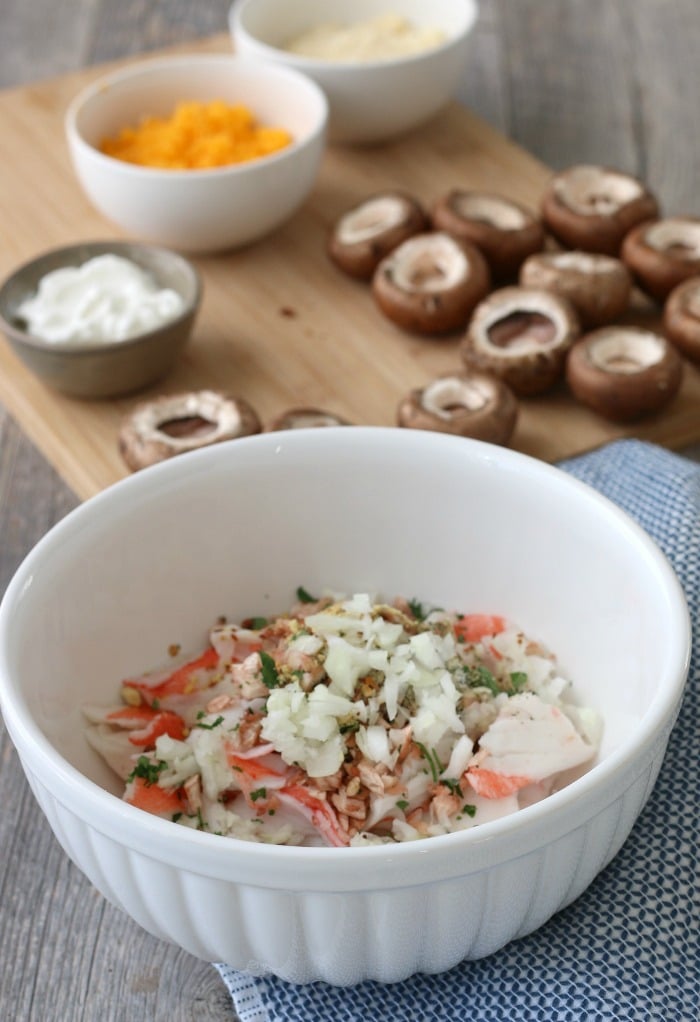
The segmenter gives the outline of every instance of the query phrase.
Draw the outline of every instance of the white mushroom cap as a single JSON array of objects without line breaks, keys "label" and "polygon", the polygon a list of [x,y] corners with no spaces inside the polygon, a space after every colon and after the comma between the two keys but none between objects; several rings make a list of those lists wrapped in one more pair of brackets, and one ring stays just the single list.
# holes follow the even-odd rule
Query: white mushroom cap
[{"label": "white mushroom cap", "polygon": [[417,234],[404,241],[380,262],[372,278],[372,293],[381,311],[401,328],[424,334],[437,334],[464,327],[477,302],[487,294],[490,284],[490,274],[486,259],[476,246],[466,240],[454,238],[446,232],[433,231]]},{"label": "white mushroom cap", "polygon": [[369,199],[341,217],[335,229],[338,240],[344,244],[353,244],[370,239],[402,223],[406,216],[406,200],[396,195],[380,195]]},{"label": "white mushroom cap", "polygon": [[700,220],[693,220],[681,218],[668,218],[651,223],[644,233],[644,240],[649,246],[663,252],[671,252],[676,259],[700,260]]},{"label": "white mushroom cap", "polygon": [[619,258],[603,254],[575,250],[570,251],[539,253],[530,256],[521,267],[519,279],[521,286],[548,290],[569,300],[579,315],[583,324],[589,326],[598,326],[613,322],[626,311],[630,300],[632,285],[630,273]]},{"label": "white mushroom cap", "polygon": [[400,401],[397,413],[398,424],[403,427],[443,432],[498,444],[507,444],[514,431],[518,414],[518,404],[510,388],[497,378],[479,372],[446,373],[428,383],[424,388],[414,389]]},{"label": "white mushroom cap", "polygon": [[334,413],[315,408],[305,407],[303,408],[292,408],[278,415],[267,427],[267,431],[340,426],[350,425],[347,421]]},{"label": "white mushroom cap", "polygon": [[[237,403],[211,391],[181,394],[138,405],[131,418],[131,426],[145,443],[153,441],[164,442],[178,451],[189,450],[201,446],[201,437],[205,434],[208,442],[214,442],[223,436],[238,433],[242,424],[241,412]],[[162,428],[168,421],[201,418],[211,426],[195,436],[173,436]]]},{"label": "white mushroom cap", "polygon": [[342,215],[334,225],[329,235],[327,249],[329,257],[344,272],[357,279],[369,280],[380,261],[405,240],[425,229],[428,224],[427,214],[418,200],[410,194],[396,190],[376,194],[369,197]]},{"label": "white mushroom cap", "polygon": [[700,276],[694,276],[677,285],[670,293],[665,303],[663,313],[663,323],[665,334],[678,350],[695,364],[700,364]]},{"label": "white mushroom cap", "polygon": [[590,343],[588,354],[593,365],[606,372],[627,375],[641,372],[661,362],[665,356],[667,348],[664,339],[657,334],[639,329],[633,331],[615,327],[599,330],[594,343]]},{"label": "white mushroom cap", "polygon": [[456,413],[465,410],[472,412],[483,409],[494,399],[494,383],[485,377],[479,376],[465,377],[453,375],[439,378],[433,381],[422,390],[421,403],[425,411],[447,421],[455,418]]},{"label": "white mushroom cap", "polygon": [[504,381],[519,395],[535,395],[550,389],[562,376],[567,353],[580,331],[580,324],[574,308],[566,299],[546,290],[520,287],[507,287],[493,292],[476,307],[460,347],[462,358],[468,367],[494,374]]},{"label": "white mushroom cap", "polygon": [[584,164],[568,168],[554,175],[544,192],[541,205],[543,218],[549,230],[560,243],[569,248],[617,255],[627,233],[638,224],[658,216],[658,204],[656,199],[643,183],[633,176],[614,169],[592,164]]},{"label": "white mushroom cap", "polygon": [[[522,354],[537,351],[544,351],[558,347],[571,328],[571,312],[557,297],[543,290],[511,288],[495,292],[478,307],[474,314],[470,328],[474,343],[497,359],[510,360]],[[491,339],[494,328],[508,318],[527,313],[536,314],[547,320],[551,325],[542,329],[524,325],[522,332],[515,334],[505,345]]]},{"label": "white mushroom cap", "polygon": [[683,360],[666,337],[651,330],[632,326],[608,326],[583,336],[570,351],[566,367],[566,378],[573,395],[581,402],[602,416],[613,421],[626,422],[661,410],[674,398],[681,386],[683,375]]},{"label": "white mushroom cap", "polygon": [[571,168],[556,176],[553,183],[554,192],[561,203],[579,215],[588,216],[608,216],[613,214],[623,206],[636,200],[644,194],[644,188],[638,180],[626,174],[591,164],[583,164]]},{"label": "white mushroom cap", "polygon": [[524,210],[511,201],[503,197],[482,193],[457,191],[451,194],[451,204],[454,210],[461,216],[491,224],[501,230],[508,231],[514,231],[521,230],[531,222],[532,218],[527,216]]},{"label": "white mushroom cap", "polygon": [[470,276],[470,266],[464,251],[454,239],[444,232],[433,232],[412,237],[406,241],[387,258],[386,264],[396,286],[405,291],[412,292],[441,292],[458,286]]},{"label": "white mushroom cap", "polygon": [[612,274],[618,270],[620,263],[619,259],[600,253],[594,253],[575,250],[569,251],[542,253],[535,257],[543,262],[547,263],[556,269],[563,271],[592,276]]},{"label": "white mushroom cap", "polygon": [[225,440],[246,436],[260,431],[261,425],[255,410],[243,399],[234,399],[209,390],[166,396],[139,404],[123,422],[119,435],[119,449],[127,465],[135,471],[171,457]]},{"label": "white mushroom cap", "polygon": [[622,247],[622,258],[636,278],[641,288],[658,301],[663,303],[674,288],[684,280],[700,274],[700,218],[679,216],[659,219],[640,224],[626,235]]}]

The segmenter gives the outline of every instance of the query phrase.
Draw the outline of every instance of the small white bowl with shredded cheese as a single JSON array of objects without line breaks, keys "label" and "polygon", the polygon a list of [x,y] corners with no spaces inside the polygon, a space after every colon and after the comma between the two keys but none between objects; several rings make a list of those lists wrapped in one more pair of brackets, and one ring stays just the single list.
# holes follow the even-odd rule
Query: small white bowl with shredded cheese
[{"label": "small white bowl with shredded cheese", "polygon": [[329,141],[340,143],[380,143],[410,131],[429,120],[456,94],[465,71],[471,31],[478,15],[476,0],[434,0],[430,4],[416,0],[359,0],[351,4],[338,0],[305,0],[281,5],[275,0],[235,0],[228,15],[235,52],[258,60],[285,65],[311,77],[324,91],[329,103]]},{"label": "small white bowl with shredded cheese", "polygon": [[[535,930],[582,893],[627,840],[644,843],[643,831],[630,832],[654,785],[682,697],[690,650],[689,616],[678,579],[650,538],[611,502],[556,468],[495,445],[424,431],[356,426],[267,433],[184,454],[122,481],[72,512],[44,538],[19,568],[0,608],[0,702],[5,722],[40,804],[64,849],[103,894],[151,932],[203,959],[296,982],[394,982],[483,957]],[[514,782],[543,776],[555,718],[560,749],[569,745],[575,777],[543,798],[487,819],[493,772]],[[164,798],[164,815],[139,807],[135,793],[88,740],[85,710],[99,728],[101,710],[118,700],[120,687],[127,697],[119,712],[132,725],[126,738],[100,732],[109,759],[140,750],[130,782],[147,799]],[[513,621],[528,639],[519,655],[498,620],[478,663],[456,650],[454,639],[475,612]],[[262,825],[272,836],[292,800],[334,841],[311,845],[251,839]],[[221,658],[233,668],[203,700],[195,679]],[[380,799],[372,805],[380,829],[370,840],[358,837],[372,825],[357,815],[363,786]],[[535,757],[524,763],[514,742],[527,716]],[[470,712],[487,706],[492,676],[496,686],[494,732]],[[311,613],[309,623],[276,620],[300,599]],[[409,604],[378,611],[370,594],[404,598]],[[382,760],[401,784],[383,791]],[[232,799],[236,788],[248,794],[250,817]],[[540,643],[557,655],[557,670],[542,661]],[[306,603],[326,590],[340,595],[329,604]],[[179,715],[186,722],[180,738],[166,725]],[[344,792],[334,786],[338,767],[348,774]],[[143,678],[144,671],[165,663],[168,673]],[[540,695],[539,704],[525,691],[523,673]],[[436,817],[420,818],[427,794]],[[216,751],[224,726],[231,749]],[[454,610],[467,616],[457,628]]]},{"label": "small white bowl with shredded cheese", "polygon": [[0,286],[0,326],[21,361],[51,387],[78,398],[106,398],[134,392],[159,380],[169,372],[188,340],[200,305],[202,288],[199,274],[189,261],[169,250],[132,242],[108,241],[80,243],[46,252],[15,270]]}]

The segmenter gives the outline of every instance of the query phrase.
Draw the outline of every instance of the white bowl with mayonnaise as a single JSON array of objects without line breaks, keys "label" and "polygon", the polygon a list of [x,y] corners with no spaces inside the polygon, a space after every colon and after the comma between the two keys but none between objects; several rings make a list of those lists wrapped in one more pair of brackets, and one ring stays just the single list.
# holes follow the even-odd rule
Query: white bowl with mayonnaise
[{"label": "white bowl with mayonnaise", "polygon": [[242,55],[287,66],[308,75],[324,90],[330,104],[329,140],[342,143],[380,143],[416,128],[437,113],[456,94],[465,69],[471,32],[479,13],[475,0],[434,0],[429,4],[416,0],[357,0],[351,6],[342,0],[303,0],[297,3],[282,3],[277,0],[234,0],[228,19],[235,50]]},{"label": "white bowl with mayonnaise", "polygon": [[[4,719],[37,799],[64,849],[102,894],[150,932],[205,960],[294,982],[398,982],[415,973],[438,973],[466,959],[479,959],[535,930],[581,894],[629,838],[644,856],[644,829],[629,834],[654,784],[682,698],[690,651],[689,617],[680,585],[670,565],[646,533],[617,507],[561,470],[501,447],[428,431],[353,427],[279,431],[214,445],[142,470],[79,507],[59,523],[30,554],[10,584],[0,610],[0,701]],[[300,586],[318,592],[405,594],[431,606],[500,613],[556,652],[578,706],[592,708],[603,722],[599,751],[586,773],[542,800],[460,832],[361,847],[301,847],[226,837],[152,815],[123,800],[124,786],[87,739],[82,707],[112,705],[123,682],[168,659],[175,646],[189,655],[201,650],[212,622],[273,615],[290,607]],[[559,916],[562,938],[572,919]]]}]

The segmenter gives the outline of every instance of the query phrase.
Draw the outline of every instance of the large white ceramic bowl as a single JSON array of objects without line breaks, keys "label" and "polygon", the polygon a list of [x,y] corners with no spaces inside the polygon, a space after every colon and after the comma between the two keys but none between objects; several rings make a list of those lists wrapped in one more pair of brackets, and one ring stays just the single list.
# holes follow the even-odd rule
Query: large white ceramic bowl
[{"label": "large white ceramic bowl", "polygon": [[[66,112],[65,131],[75,171],[88,198],[103,215],[129,233],[157,243],[190,252],[222,250],[247,244],[270,234],[288,220],[304,202],[314,186],[325,145],[327,103],[321,88],[292,68],[277,67],[226,55],[193,55],[146,60],[98,78],[75,97]],[[292,144],[269,156],[220,168],[177,170],[138,166],[103,154],[99,148],[104,139],[118,134],[122,128],[138,124],[144,116],[169,116],[179,102],[190,100],[205,102],[219,100],[248,107],[260,123],[287,129],[293,138]]]},{"label": "large white ceramic bowl", "polygon": [[[350,984],[368,978],[394,982],[416,972],[444,971],[464,958],[479,958],[532,931],[580,895],[620,848],[653,787],[681,698],[689,655],[689,619],[680,586],[667,562],[647,536],[612,504],[556,468],[492,445],[419,431],[356,427],[266,434],[185,455],[131,477],[74,510],[37,545],[13,578],[0,610],[0,695],[4,718],[34,792],[63,848],[102,893],[148,930],[198,956],[257,973],[270,972],[290,980]],[[171,642],[196,650],[211,622],[224,612],[233,619],[288,607],[298,586],[411,595],[442,606],[500,611],[551,645],[574,682],[577,698],[599,710],[606,724],[599,759],[588,773],[542,802],[464,832],[414,842],[359,848],[311,848],[258,845],[191,830],[146,814],[119,799],[119,785],[84,739],[81,704],[113,702],[121,678],[160,662]]]},{"label": "large white ceramic bowl", "polygon": [[[303,71],[322,87],[330,103],[329,137],[331,141],[347,143],[378,143],[414,129],[434,115],[455,95],[465,70],[471,33],[478,11],[475,0],[394,0],[388,5],[380,0],[355,0],[351,5],[342,0],[235,0],[230,9],[229,20],[234,46],[238,53]],[[388,11],[403,16],[414,25],[442,29],[446,41],[433,49],[400,58],[369,62],[327,60],[295,55],[283,49],[289,40],[312,27],[329,23],[345,25],[381,15]]]}]

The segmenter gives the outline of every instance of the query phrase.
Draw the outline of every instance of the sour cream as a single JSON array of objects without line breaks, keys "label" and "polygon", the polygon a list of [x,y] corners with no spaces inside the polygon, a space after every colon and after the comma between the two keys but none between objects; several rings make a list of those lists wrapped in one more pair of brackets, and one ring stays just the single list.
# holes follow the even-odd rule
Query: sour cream
[{"label": "sour cream", "polygon": [[133,262],[120,256],[106,254],[94,258],[77,267],[65,267],[46,274],[40,281],[36,294],[22,303],[17,310],[17,316],[25,322],[29,332],[42,340],[64,346],[78,345],[83,343],[123,341],[160,326],[177,316],[183,308],[183,299],[172,289],[159,287],[153,277]]},{"label": "sour cream", "polygon": [[343,61],[355,60],[364,62],[386,60],[411,55],[440,45],[445,39],[445,33],[437,28],[414,25],[398,14],[388,13],[380,16],[348,25],[321,24],[290,40],[284,48],[289,52],[304,56],[328,60]]}]

